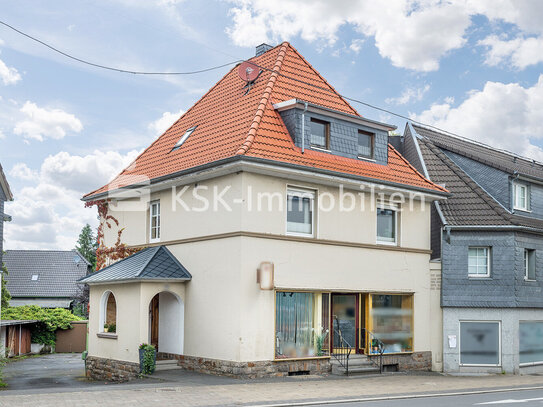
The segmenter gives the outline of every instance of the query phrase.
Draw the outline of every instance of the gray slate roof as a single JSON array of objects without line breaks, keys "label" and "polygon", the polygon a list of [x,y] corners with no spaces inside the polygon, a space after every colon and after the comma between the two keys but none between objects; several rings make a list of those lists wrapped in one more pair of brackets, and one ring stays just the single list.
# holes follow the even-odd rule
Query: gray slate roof
[{"label": "gray slate roof", "polygon": [[[448,225],[465,226],[519,226],[539,229],[543,229],[543,220],[512,214],[503,207],[442,151],[446,149],[468,157],[467,147],[468,141],[417,126],[412,126],[420,137],[416,139],[430,179],[435,183],[443,185],[451,192],[452,196],[438,204]],[[481,162],[492,159],[505,153],[498,151],[494,152],[490,147],[482,147],[473,142],[474,147],[480,156],[477,160]],[[501,159],[496,158],[496,162],[502,163],[505,158]],[[484,153],[479,150],[485,148]],[[471,158],[475,159],[471,153]]]},{"label": "gray slate roof", "polygon": [[[81,288],[77,285],[77,281],[86,275],[90,265],[80,253],[74,250],[68,251],[32,250],[7,250],[3,257],[3,261],[6,265],[8,272],[6,279],[8,289],[13,297],[34,297],[73,298],[79,295]],[[32,281],[33,274],[38,276],[37,281]]]},{"label": "gray slate roof", "polygon": [[91,284],[96,283],[134,281],[159,280],[163,279],[184,281],[192,279],[191,275],[185,268],[165,246],[157,246],[144,249],[80,280],[78,282]]}]

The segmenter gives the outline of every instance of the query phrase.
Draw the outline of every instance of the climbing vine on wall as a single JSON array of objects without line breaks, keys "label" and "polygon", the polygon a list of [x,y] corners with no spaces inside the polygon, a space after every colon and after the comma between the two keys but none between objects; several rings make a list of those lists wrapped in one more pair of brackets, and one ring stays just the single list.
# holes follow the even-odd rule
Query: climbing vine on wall
[{"label": "climbing vine on wall", "polygon": [[129,256],[141,250],[143,248],[130,248],[125,244],[120,242],[124,228],[119,229],[117,233],[117,239],[114,245],[110,247],[105,246],[104,233],[104,225],[111,229],[113,222],[118,228],[119,224],[119,221],[109,213],[108,208],[109,205],[107,200],[97,200],[95,201],[89,201],[85,203],[85,207],[91,207],[96,205],[100,219],[100,223],[97,232],[97,238],[98,248],[96,251],[96,271],[100,270],[110,264]]}]

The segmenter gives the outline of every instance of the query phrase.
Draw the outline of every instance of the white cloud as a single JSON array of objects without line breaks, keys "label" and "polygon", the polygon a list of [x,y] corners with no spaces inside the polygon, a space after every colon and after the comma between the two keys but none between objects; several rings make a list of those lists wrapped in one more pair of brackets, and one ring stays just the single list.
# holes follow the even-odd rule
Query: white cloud
[{"label": "white cloud", "polygon": [[526,156],[543,162],[543,150],[532,142],[543,139],[543,111],[541,107],[543,103],[543,75],[541,75],[537,83],[532,86],[526,88],[517,83],[487,82],[483,89],[470,92],[465,100],[459,106],[454,107],[449,103],[435,104],[420,114],[411,116],[416,120],[439,127],[448,131]]},{"label": "white cloud", "polygon": [[470,23],[470,16],[466,7],[461,4],[434,0],[388,0],[385,5],[376,6],[374,2],[367,0],[350,1],[340,3],[323,0],[317,1],[307,0],[303,1],[285,0],[271,2],[266,0],[232,0],[233,5],[230,10],[234,24],[227,28],[227,33],[238,46],[253,46],[266,41],[278,42],[298,36],[307,41],[322,41],[331,46],[337,41],[339,29],[345,25],[350,25],[356,30],[367,36],[373,36],[381,56],[390,59],[394,66],[421,71],[430,71],[437,70],[439,66],[439,59],[452,50],[462,47],[465,42],[464,34]]},{"label": "white cloud", "polygon": [[349,47],[350,50],[356,53],[359,53],[361,49],[364,42],[364,40],[362,39],[353,39]]},{"label": "white cloud", "polygon": [[491,35],[478,42],[478,45],[485,46],[487,50],[485,58],[485,64],[492,66],[498,66],[502,64],[507,64],[519,69],[524,69],[529,66],[543,61],[543,37],[527,37],[529,38],[518,37],[511,40],[503,39],[495,35]]},{"label": "white cloud", "polygon": [[[82,195],[108,182],[110,178],[118,173],[134,159],[138,152],[132,151],[124,155],[116,152],[106,152],[96,151],[91,154],[84,156],[71,155],[65,152],[47,157],[42,164],[39,172],[33,171],[23,164],[17,164],[10,170],[10,175],[26,181],[26,186],[14,190],[15,201],[6,203],[6,211],[13,216],[13,221],[5,225],[6,248],[43,249],[72,249],[82,228],[88,222],[93,228],[97,226],[96,210],[85,208],[81,200]],[[31,173],[35,178],[30,178]]]},{"label": "white cloud", "polygon": [[16,68],[10,67],[8,67],[1,59],[0,61],[0,78],[2,81],[4,85],[9,85],[14,84],[21,80],[21,77]]},{"label": "white cloud", "polygon": [[80,120],[72,114],[70,114],[60,109],[52,109],[40,108],[34,103],[27,101],[19,111],[27,117],[16,123],[13,132],[18,135],[22,135],[26,139],[34,139],[42,142],[45,138],[60,139],[65,137],[69,131],[77,133],[81,132],[83,126]]},{"label": "white cloud", "polygon": [[24,163],[16,163],[12,168],[9,173],[10,176],[23,180],[29,181],[30,180],[36,180],[38,176],[37,172],[32,170]]},{"label": "white cloud", "polygon": [[430,90],[430,85],[426,84],[423,88],[408,88],[404,89],[404,90],[400,96],[385,99],[385,103],[389,104],[404,105],[408,103],[413,102],[421,101],[426,93]]},{"label": "white cloud", "polygon": [[181,110],[178,112],[164,112],[162,116],[158,119],[150,123],[148,127],[154,134],[159,135],[163,134],[172,124],[184,114],[185,110]]}]

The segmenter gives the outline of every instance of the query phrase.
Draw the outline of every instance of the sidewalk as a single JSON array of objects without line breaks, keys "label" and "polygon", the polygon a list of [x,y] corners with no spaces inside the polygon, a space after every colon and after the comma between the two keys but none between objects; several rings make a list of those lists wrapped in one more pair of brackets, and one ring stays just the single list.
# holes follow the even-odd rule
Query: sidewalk
[{"label": "sidewalk", "polygon": [[246,381],[216,378],[185,372],[186,381],[173,383],[141,381],[127,385],[90,386],[83,391],[79,390],[57,393],[25,394],[19,391],[0,391],[0,406],[16,406],[20,407],[33,406],[51,407],[72,406],[84,407],[91,406],[142,406],[159,405],[163,407],[180,406],[252,405],[324,400],[356,399],[368,397],[458,392],[504,388],[543,387],[543,376],[509,376],[503,375],[481,376],[445,376],[437,374],[399,374],[368,377],[350,377],[346,378],[328,377],[295,377],[280,379]]}]

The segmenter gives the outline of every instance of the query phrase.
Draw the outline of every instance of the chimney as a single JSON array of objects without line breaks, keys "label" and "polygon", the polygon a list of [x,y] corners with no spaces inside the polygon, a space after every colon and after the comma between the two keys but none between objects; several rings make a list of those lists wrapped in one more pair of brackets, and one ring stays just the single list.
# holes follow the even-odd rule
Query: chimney
[{"label": "chimney", "polygon": [[263,43],[256,47],[256,56],[259,56],[263,54],[273,48],[273,46]]}]

